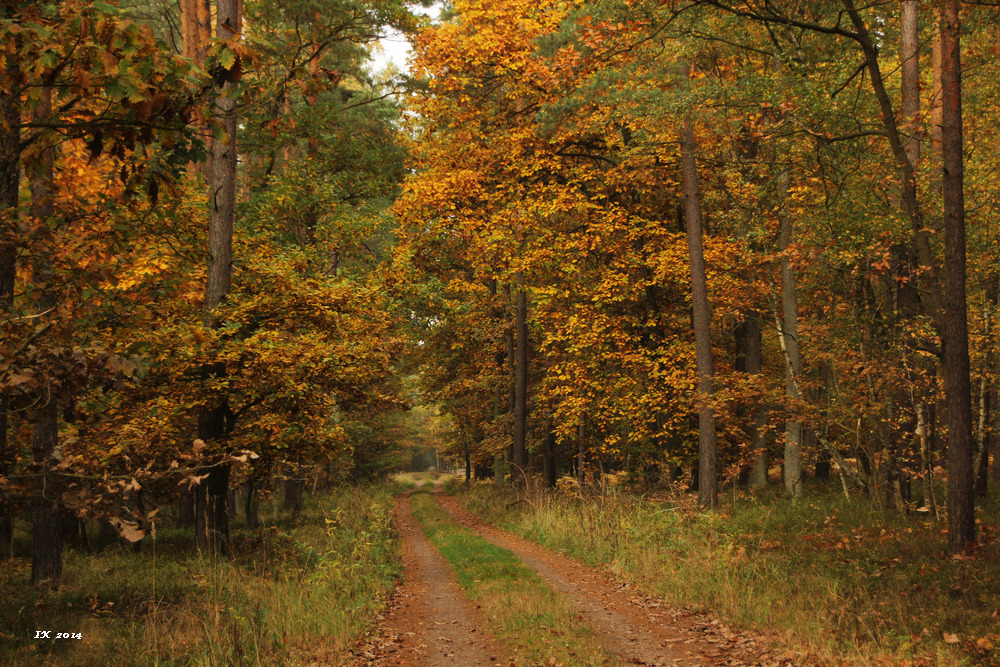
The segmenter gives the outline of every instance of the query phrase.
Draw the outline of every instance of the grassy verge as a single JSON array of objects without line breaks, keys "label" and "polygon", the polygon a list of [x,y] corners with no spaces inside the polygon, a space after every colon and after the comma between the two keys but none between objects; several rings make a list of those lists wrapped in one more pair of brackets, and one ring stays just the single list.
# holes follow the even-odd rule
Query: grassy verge
[{"label": "grassy verge", "polygon": [[[399,572],[398,546],[391,527],[392,497],[387,488],[348,488],[309,503],[297,519],[251,532],[233,533],[234,559],[205,559],[194,553],[189,530],[159,528],[156,540],[138,553],[119,545],[94,554],[68,552],[65,562],[63,586],[56,592],[37,592],[31,587],[28,563],[16,559],[0,565],[0,663],[16,665],[234,665],[339,664],[372,619]],[[80,633],[83,639],[34,640],[35,630]]]},{"label": "grassy verge", "polygon": [[481,606],[497,639],[513,653],[518,664],[547,664],[553,656],[560,663],[581,666],[602,665],[606,657],[597,639],[577,618],[577,614],[563,598],[540,579],[538,575],[513,554],[490,543],[472,532],[457,525],[427,493],[420,492],[413,495],[413,514],[433,544],[451,565],[461,586],[473,600]]},{"label": "grassy verge", "polygon": [[687,496],[640,499],[627,494],[581,499],[537,492],[514,504],[504,491],[483,483],[461,495],[468,509],[521,535],[570,554],[590,564],[604,564],[649,593],[661,596],[676,605],[711,610],[729,624],[777,634],[778,643],[809,652],[815,661],[846,659],[862,664],[1000,664],[1000,530],[996,498],[979,518],[982,546],[969,558],[951,558],[941,523],[909,517],[874,515],[862,500],[848,501],[834,490],[816,491],[794,502],[773,493],[762,493],[757,498],[729,497],[718,511],[698,513]]}]

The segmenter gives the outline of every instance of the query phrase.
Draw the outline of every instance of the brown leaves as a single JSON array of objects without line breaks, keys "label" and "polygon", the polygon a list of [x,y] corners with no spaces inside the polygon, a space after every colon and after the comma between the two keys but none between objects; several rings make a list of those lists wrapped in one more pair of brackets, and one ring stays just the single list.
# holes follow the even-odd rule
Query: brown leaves
[{"label": "brown leaves", "polygon": [[131,542],[138,542],[146,536],[147,532],[134,522],[124,520],[117,517],[113,517],[108,522],[118,531],[120,536]]},{"label": "brown leaves", "polygon": [[187,483],[187,490],[189,491],[200,484],[205,479],[209,476],[207,472],[206,474],[200,475],[190,474],[179,482],[178,487]]}]

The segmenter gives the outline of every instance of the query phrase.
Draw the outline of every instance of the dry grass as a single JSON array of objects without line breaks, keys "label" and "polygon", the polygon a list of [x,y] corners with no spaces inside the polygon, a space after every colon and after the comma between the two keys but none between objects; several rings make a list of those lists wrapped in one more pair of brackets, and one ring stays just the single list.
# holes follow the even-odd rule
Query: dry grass
[{"label": "dry grass", "polygon": [[770,492],[755,498],[737,496],[716,512],[698,512],[687,494],[645,500],[626,493],[579,498],[557,493],[531,493],[524,502],[511,503],[507,492],[487,484],[475,486],[462,497],[470,509],[508,529],[593,564],[603,564],[647,592],[664,597],[673,604],[712,611],[728,624],[771,634],[777,644],[809,652],[809,663],[903,665],[1000,664],[1000,528],[994,499],[980,514],[983,547],[968,559],[950,558],[941,525],[912,517],[876,515],[864,501],[848,501],[834,491],[817,491],[794,502]]}]

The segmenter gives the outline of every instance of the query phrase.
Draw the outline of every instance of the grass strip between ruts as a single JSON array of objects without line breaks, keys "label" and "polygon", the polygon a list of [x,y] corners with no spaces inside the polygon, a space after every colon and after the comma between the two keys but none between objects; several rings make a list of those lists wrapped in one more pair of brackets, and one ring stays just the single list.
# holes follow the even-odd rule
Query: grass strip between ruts
[{"label": "grass strip between ruts", "polygon": [[578,612],[556,591],[551,588],[532,570],[511,552],[496,546],[471,531],[457,525],[427,492],[417,492],[412,495],[413,515],[432,543],[453,568],[458,582],[470,598],[482,608],[494,634],[518,664],[547,663],[552,656],[560,663],[582,666],[606,664],[609,657],[603,650],[598,639],[581,619]]}]

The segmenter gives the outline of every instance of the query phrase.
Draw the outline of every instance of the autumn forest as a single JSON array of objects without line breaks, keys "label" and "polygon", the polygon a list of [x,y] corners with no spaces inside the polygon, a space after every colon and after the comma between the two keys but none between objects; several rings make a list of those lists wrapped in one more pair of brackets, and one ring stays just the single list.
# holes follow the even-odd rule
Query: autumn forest
[{"label": "autumn forest", "polygon": [[[1000,8],[989,2],[890,0],[401,0],[0,1],[0,664],[1000,664]],[[672,663],[652,649],[631,658],[535,558],[577,560],[693,618],[685,631],[702,662]],[[394,587],[422,580],[430,568],[412,545],[425,544],[482,614],[483,643],[433,660],[433,637],[414,645]],[[406,39],[412,47],[407,66],[374,61],[388,38]],[[529,639],[524,627],[546,626],[552,637]],[[644,632],[622,601],[622,625]],[[533,572],[491,580],[527,562]],[[71,637],[53,642],[35,632],[59,630]]]}]

